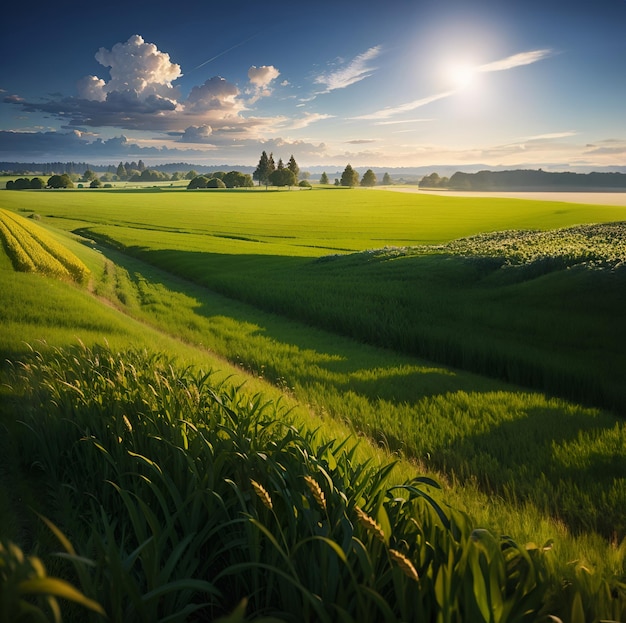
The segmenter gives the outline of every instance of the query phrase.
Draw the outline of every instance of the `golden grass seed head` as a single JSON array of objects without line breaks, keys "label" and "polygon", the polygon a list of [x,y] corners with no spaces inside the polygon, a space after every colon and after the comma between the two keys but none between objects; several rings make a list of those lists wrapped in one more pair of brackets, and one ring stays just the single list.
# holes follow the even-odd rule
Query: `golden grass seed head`
[{"label": "golden grass seed head", "polygon": [[367,531],[371,533],[380,541],[384,543],[385,539],[384,532],[378,523],[360,508],[357,505],[356,511],[359,522]]},{"label": "golden grass seed head", "polygon": [[255,491],[256,495],[260,498],[262,502],[269,510],[273,510],[273,505],[272,500],[269,494],[265,488],[261,484],[256,481],[251,479],[250,481],[254,491]]},{"label": "golden grass seed head", "polygon": [[407,577],[417,582],[419,581],[419,577],[417,572],[414,566],[410,560],[403,554],[397,550],[393,549],[389,549],[389,554],[393,561],[394,561]]},{"label": "golden grass seed head", "polygon": [[327,510],[326,502],[324,494],[320,486],[316,480],[310,476],[305,476],[304,479],[315,500],[318,505],[323,511]]}]

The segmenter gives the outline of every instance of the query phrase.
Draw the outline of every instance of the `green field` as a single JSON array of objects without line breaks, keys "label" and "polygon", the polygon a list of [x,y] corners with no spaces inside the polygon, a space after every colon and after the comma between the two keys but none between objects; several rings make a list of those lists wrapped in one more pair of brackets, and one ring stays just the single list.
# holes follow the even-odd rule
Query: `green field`
[{"label": "green field", "polygon": [[[213,369],[217,378],[247,379],[246,386],[294,404],[293,416],[302,430],[320,429],[323,438],[341,438],[351,431],[403,459],[393,472],[402,481],[427,473],[445,486],[436,499],[468,513],[473,525],[511,536],[518,542],[553,540],[558,572],[572,579],[577,559],[604,578],[625,578],[626,428],[623,421],[626,332],[622,319],[626,291],[625,208],[505,199],[460,198],[341,189],[290,192],[149,190],[141,191],[4,191],[0,197],[0,208],[33,220],[80,258],[92,273],[90,283],[81,286],[39,275],[15,272],[8,254],[0,254],[2,294],[0,346],[3,361],[27,359],[30,344],[46,355],[49,347],[108,343],[113,349],[140,348],[174,357],[177,364]],[[20,483],[36,497],[37,480],[9,460],[2,468],[0,512],[10,538],[28,547],[38,533],[25,501],[16,504]],[[619,618],[593,601],[583,590],[586,611]],[[5,387],[2,394],[9,415],[15,392]],[[11,416],[7,415],[6,429],[17,435]],[[11,379],[15,365],[4,366],[4,376]]]}]

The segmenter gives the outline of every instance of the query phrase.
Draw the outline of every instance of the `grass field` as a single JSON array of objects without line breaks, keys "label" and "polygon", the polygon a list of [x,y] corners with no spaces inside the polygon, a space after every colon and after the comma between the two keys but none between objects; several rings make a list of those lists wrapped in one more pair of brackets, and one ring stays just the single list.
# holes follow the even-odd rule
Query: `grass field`
[{"label": "grass field", "polygon": [[[109,341],[115,349],[131,344],[173,354],[180,362],[251,372],[256,382],[269,381],[292,401],[307,406],[299,422],[316,413],[331,438],[355,430],[408,460],[398,476],[407,478],[415,466],[446,484],[446,501],[466,510],[477,524],[523,541],[555,539],[559,565],[580,557],[604,576],[624,577],[624,508],[626,504],[626,431],[622,418],[601,407],[622,407],[625,335],[620,312],[624,304],[623,228],[602,227],[571,229],[576,224],[624,221],[626,208],[507,200],[460,199],[332,189],[301,192],[99,192],[2,192],[1,207],[21,216],[37,214],[48,233],[65,244],[91,271],[88,287],[78,287],[37,275],[15,273],[7,255],[0,254],[3,301],[0,338],[3,358],[25,358],[26,343],[44,339],[55,345]],[[12,517],[14,536],[31,523],[11,514],[11,494],[4,491],[4,516]],[[568,229],[554,233],[516,231]],[[454,244],[455,238],[480,235]]]}]

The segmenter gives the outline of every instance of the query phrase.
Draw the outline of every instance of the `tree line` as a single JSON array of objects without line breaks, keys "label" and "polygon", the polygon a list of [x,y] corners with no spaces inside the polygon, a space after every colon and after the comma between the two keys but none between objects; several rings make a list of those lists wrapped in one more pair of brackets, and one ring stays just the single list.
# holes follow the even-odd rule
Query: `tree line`
[{"label": "tree line", "polygon": [[[100,176],[89,166],[81,176],[76,173],[53,174],[46,182],[40,177],[29,178],[24,177],[6,182],[6,189],[13,190],[53,188],[73,188],[76,182],[81,189],[84,182],[91,188],[112,187],[111,182],[123,181],[134,182],[159,182],[189,180],[188,189],[217,188],[239,188],[252,187],[255,180],[260,185],[280,187],[290,186],[311,187],[308,173],[304,173],[301,180],[300,168],[292,153],[286,165],[280,157],[276,163],[273,154],[263,151],[253,175],[235,170],[227,172],[217,171],[206,174],[200,174],[193,169],[187,172],[176,171],[170,175],[162,171],[147,168],[142,161],[127,163],[120,162],[117,168],[110,166],[108,171]],[[368,169],[361,178],[358,172],[348,163],[340,177],[334,180],[334,186],[353,187],[357,186],[372,187],[379,183],[373,169]],[[322,185],[329,185],[330,181],[326,172],[322,172],[319,182]],[[392,183],[391,177],[385,172],[381,184],[388,185]]]},{"label": "tree line", "polygon": [[419,184],[420,188],[440,188],[454,190],[487,191],[500,190],[518,190],[522,191],[539,190],[589,190],[596,189],[607,190],[611,189],[620,190],[626,189],[626,174],[617,172],[593,172],[585,174],[570,172],[548,172],[540,170],[481,171],[474,173],[455,172],[450,178],[440,177],[436,172],[423,177]]}]

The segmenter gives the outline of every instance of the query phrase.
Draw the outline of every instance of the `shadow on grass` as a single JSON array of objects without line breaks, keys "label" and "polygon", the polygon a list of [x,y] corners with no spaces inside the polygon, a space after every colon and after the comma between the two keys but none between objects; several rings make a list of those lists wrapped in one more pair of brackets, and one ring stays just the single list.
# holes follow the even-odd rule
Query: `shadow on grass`
[{"label": "shadow on grass", "polygon": [[[272,311],[261,310],[238,293],[236,298],[229,298],[229,282],[235,275],[229,273],[230,257],[214,255],[211,259],[212,270],[223,273],[220,291],[215,291],[155,266],[157,262],[171,265],[170,260],[176,255],[178,271],[188,275],[186,266],[194,263],[197,254],[175,251],[141,252],[142,258],[135,257],[137,249],[131,250],[133,255],[102,245],[100,249],[114,264],[128,272],[139,306],[147,316],[154,313],[164,330],[182,337],[187,341],[203,344],[228,360],[280,384],[307,386],[316,383],[330,383],[344,391],[350,390],[374,400],[381,399],[399,403],[412,403],[428,396],[457,391],[491,391],[507,388],[506,384],[468,373],[455,370],[390,350],[368,345],[283,316],[279,305]],[[243,257],[239,255],[236,260],[239,268],[248,261],[251,266],[280,264],[283,269],[288,265],[294,269],[310,262],[310,258],[262,256]],[[155,262],[146,264],[143,257]]]},{"label": "shadow on grass", "polygon": [[528,500],[552,516],[561,519],[575,534],[594,530],[606,537],[621,540],[626,537],[626,517],[622,511],[626,506],[626,455],[624,451],[626,426],[608,413],[573,406],[567,410],[546,405],[528,408],[511,419],[497,423],[487,430],[478,421],[476,426],[481,432],[469,434],[433,451],[432,461],[447,472],[453,471],[461,478],[475,479],[483,490],[502,495],[510,502]]}]

